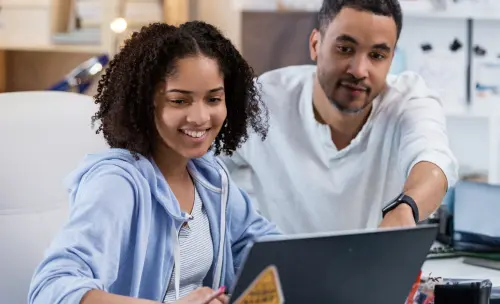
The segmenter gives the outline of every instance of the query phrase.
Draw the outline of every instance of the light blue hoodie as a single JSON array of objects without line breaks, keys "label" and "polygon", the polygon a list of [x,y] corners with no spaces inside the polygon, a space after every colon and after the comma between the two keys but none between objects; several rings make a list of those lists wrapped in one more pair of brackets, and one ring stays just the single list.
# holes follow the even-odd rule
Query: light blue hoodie
[{"label": "light blue hoodie", "polygon": [[[80,303],[82,296],[91,289],[103,290],[111,293],[163,302],[171,275],[175,276],[176,286],[179,280],[178,273],[172,275],[174,262],[179,260],[178,243],[175,239],[183,222],[188,220],[188,215],[181,211],[174,195],[155,163],[143,157],[136,161],[127,150],[111,149],[105,153],[88,156],[80,167],[68,178],[67,183],[70,193],[70,213],[69,220],[56,237],[45,254],[45,258],[36,270],[30,286],[28,303],[56,304],[61,303]],[[246,245],[254,238],[278,233],[275,227],[258,214],[245,194],[231,180],[225,167],[209,152],[205,157],[189,161],[188,168],[207,212],[214,248],[214,259],[209,273],[204,281],[204,285],[215,289],[221,286],[231,286],[244,256]]]}]

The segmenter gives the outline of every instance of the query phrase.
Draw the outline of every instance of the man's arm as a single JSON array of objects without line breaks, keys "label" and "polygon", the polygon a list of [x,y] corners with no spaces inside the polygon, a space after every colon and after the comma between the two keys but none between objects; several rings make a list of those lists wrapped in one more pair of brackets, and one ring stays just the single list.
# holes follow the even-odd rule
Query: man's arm
[{"label": "man's arm", "polygon": [[447,191],[448,183],[446,176],[442,169],[433,163],[427,161],[423,161],[418,163],[412,168],[404,187],[404,193],[414,199],[417,204],[419,211],[419,219],[422,220],[428,218],[440,205]]},{"label": "man's arm", "polygon": [[[404,187],[403,193],[411,197],[417,205],[419,212],[419,221],[423,220],[429,217],[440,205],[447,190],[448,183],[445,173],[436,165],[427,161],[423,161],[418,163],[412,168]],[[409,205],[405,204],[401,204],[385,216],[380,226],[385,227],[413,226],[416,224],[413,215],[413,211]]]},{"label": "man's arm", "polygon": [[[453,186],[458,178],[458,167],[457,162],[449,147],[448,137],[446,131],[446,124],[444,111],[437,96],[425,86],[423,80],[419,79],[416,84],[414,90],[418,95],[408,100],[404,100],[398,126],[400,132],[399,145],[399,168],[406,177],[403,192],[414,200],[419,210],[419,221],[425,220],[439,207],[449,187]],[[415,225],[411,208],[406,204],[402,204],[387,214],[382,221],[381,227],[407,226]]]}]

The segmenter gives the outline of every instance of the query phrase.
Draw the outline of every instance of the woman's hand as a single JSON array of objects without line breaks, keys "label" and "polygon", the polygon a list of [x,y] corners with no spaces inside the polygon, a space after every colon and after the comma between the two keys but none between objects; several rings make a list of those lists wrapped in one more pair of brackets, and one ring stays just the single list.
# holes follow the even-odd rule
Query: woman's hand
[{"label": "woman's hand", "polygon": [[229,303],[229,299],[224,293],[225,289],[226,288],[222,287],[215,291],[210,288],[206,287],[201,287],[188,294],[187,296],[173,303],[176,304],[225,304]]}]

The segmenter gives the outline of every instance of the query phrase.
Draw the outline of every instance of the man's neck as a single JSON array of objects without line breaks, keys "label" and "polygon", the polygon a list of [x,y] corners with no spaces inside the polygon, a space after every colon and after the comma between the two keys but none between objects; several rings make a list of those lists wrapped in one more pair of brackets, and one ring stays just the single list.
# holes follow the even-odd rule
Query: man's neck
[{"label": "man's neck", "polygon": [[338,150],[341,150],[348,146],[352,140],[356,137],[366,122],[371,111],[372,105],[365,108],[362,112],[355,114],[349,114],[341,112],[334,106],[331,103],[325,95],[316,78],[313,91],[313,107],[316,120],[320,123],[330,125],[332,140]]}]

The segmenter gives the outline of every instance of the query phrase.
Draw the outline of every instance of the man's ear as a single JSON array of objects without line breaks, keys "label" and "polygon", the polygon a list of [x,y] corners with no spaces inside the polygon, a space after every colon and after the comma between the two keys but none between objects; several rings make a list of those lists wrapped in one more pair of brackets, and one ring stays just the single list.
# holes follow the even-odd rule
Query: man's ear
[{"label": "man's ear", "polygon": [[309,43],[310,57],[312,61],[316,62],[321,42],[321,34],[319,30],[317,29],[313,29],[310,36]]}]

